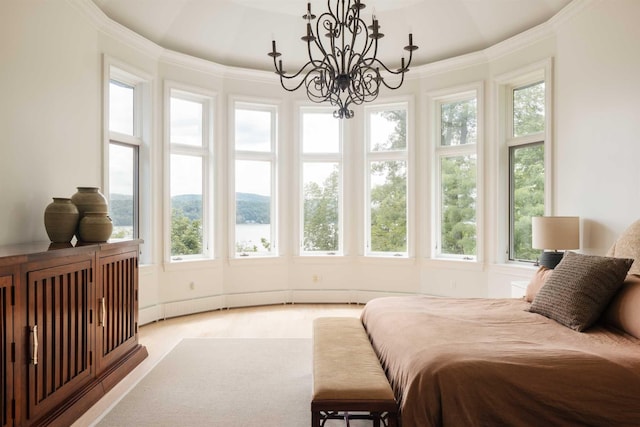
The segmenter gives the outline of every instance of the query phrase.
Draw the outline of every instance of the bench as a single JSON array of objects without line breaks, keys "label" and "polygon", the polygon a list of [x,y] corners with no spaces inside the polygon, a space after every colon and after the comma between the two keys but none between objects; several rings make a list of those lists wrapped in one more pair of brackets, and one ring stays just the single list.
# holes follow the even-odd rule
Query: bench
[{"label": "bench", "polygon": [[389,427],[398,427],[398,407],[392,390],[378,358],[372,347],[364,327],[359,318],[339,317],[324,317],[313,320],[313,392],[311,405],[312,419],[312,427],[321,427],[329,419],[345,419],[348,427],[350,419],[372,419],[374,427],[382,425]]}]

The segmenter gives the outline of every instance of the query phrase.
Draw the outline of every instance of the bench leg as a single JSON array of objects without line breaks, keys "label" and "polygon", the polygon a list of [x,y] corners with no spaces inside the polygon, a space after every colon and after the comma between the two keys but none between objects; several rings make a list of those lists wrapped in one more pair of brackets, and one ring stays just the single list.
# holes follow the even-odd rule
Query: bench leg
[{"label": "bench leg", "polygon": [[321,426],[320,421],[321,421],[320,412],[318,411],[312,411],[312,427],[319,427]]},{"label": "bench leg", "polygon": [[398,427],[398,414],[396,413],[387,413],[387,427]]}]

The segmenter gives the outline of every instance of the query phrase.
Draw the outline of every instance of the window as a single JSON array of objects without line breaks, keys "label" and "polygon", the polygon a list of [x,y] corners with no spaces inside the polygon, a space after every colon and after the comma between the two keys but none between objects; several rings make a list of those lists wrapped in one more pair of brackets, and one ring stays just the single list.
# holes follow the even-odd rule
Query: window
[{"label": "window", "polygon": [[276,165],[276,127],[277,111],[275,106],[240,102],[236,102],[234,108],[234,164],[235,172],[233,179],[235,202],[234,210],[235,222],[235,257],[268,256],[277,254],[276,245]]},{"label": "window", "polygon": [[169,170],[170,223],[170,257],[172,261],[177,261],[212,257],[212,219],[211,184],[213,173],[211,150],[213,130],[213,98],[201,94],[170,88],[169,93],[169,145],[170,149]]},{"label": "window", "polygon": [[365,108],[366,140],[366,186],[365,190],[366,232],[366,246],[365,251],[367,255],[408,256],[408,232],[407,228],[408,210],[407,189],[408,175],[407,104],[395,104],[384,106]]},{"label": "window", "polygon": [[133,239],[139,236],[138,226],[138,155],[141,144],[140,128],[136,120],[139,108],[137,100],[136,82],[121,71],[111,68],[112,77],[109,82],[109,160],[108,165],[109,211],[114,227],[112,238]]},{"label": "window", "polygon": [[302,180],[301,209],[302,226],[301,235],[301,253],[310,254],[335,254],[342,253],[342,120],[334,119],[332,110],[317,108],[302,108],[301,113],[301,176]]},{"label": "window", "polygon": [[435,247],[437,256],[467,259],[475,259],[477,254],[477,157],[478,129],[478,112],[476,91],[444,97],[436,100],[436,120],[438,132],[438,140],[435,145],[436,199],[436,215],[435,228],[436,232]]},{"label": "window", "polygon": [[536,80],[509,86],[507,94],[508,116],[509,177],[509,260],[535,261],[541,252],[532,248],[531,217],[545,214],[545,162],[546,98],[545,81],[538,78]]},{"label": "window", "polygon": [[105,57],[104,67],[105,77],[105,128],[108,129],[105,146],[104,185],[104,192],[108,199],[109,214],[113,222],[113,231],[111,239],[133,239],[145,237],[145,243],[141,245],[140,261],[148,264],[151,260],[151,238],[149,234],[151,224],[148,218],[149,199],[142,197],[141,188],[147,188],[150,184],[150,170],[140,165],[149,163],[142,160],[148,159],[151,129],[150,85],[149,78],[136,71],[132,71],[110,58]]}]

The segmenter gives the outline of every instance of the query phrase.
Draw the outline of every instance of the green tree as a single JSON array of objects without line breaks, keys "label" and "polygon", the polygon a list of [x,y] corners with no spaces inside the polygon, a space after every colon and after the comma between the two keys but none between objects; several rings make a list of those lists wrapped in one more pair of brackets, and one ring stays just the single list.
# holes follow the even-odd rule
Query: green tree
[{"label": "green tree", "polygon": [[514,136],[519,136],[528,135],[544,131],[545,127],[545,84],[544,81],[513,90],[513,118]]},{"label": "green tree", "polygon": [[171,238],[171,256],[199,254],[202,254],[202,224],[200,219],[190,219],[180,210],[173,208],[172,211]]},{"label": "green tree", "polygon": [[[476,156],[469,154],[464,155],[442,156],[440,162],[441,194],[441,216],[440,220],[441,234],[441,251],[446,254],[467,255],[476,255],[476,202],[477,190],[476,183],[477,179]],[[441,146],[445,147],[472,144],[477,143],[477,102],[475,98],[462,101],[443,103],[441,107]]]},{"label": "green tree", "polygon": [[540,143],[514,148],[512,152],[513,194],[513,258],[520,260],[534,260],[538,258],[541,251],[532,248],[531,217],[544,215],[544,183],[545,179],[544,168],[544,145]]},{"label": "green tree", "polygon": [[338,197],[339,191],[339,171],[337,165],[321,185],[319,185],[315,182],[310,182],[304,186],[304,229],[303,246],[305,251],[337,251],[339,248],[339,216]]},{"label": "green tree", "polygon": [[[371,250],[375,252],[407,252],[407,176],[406,161],[381,161],[372,163],[370,172],[372,181],[382,180],[382,183],[371,188],[371,204],[370,208],[371,216]],[[402,150],[406,149],[406,110],[391,110],[382,112],[382,116],[389,121],[395,123],[394,131],[387,140],[375,147],[373,151],[381,151]]]},{"label": "green tree", "polygon": [[476,255],[476,166],[475,155],[463,155],[465,156],[445,157],[441,158],[441,184],[442,188],[441,213],[441,238],[442,252],[447,254],[470,255]]}]

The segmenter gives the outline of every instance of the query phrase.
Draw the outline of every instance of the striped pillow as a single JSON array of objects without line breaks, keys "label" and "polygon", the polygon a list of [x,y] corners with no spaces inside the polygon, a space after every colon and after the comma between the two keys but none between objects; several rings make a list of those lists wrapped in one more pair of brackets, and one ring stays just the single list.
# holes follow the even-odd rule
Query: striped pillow
[{"label": "striped pillow", "polygon": [[629,269],[633,263],[633,259],[621,258],[613,258],[578,254],[574,252],[567,252],[533,300],[528,311],[540,314],[556,321],[561,324],[577,331],[584,331],[597,321],[624,280]]}]

